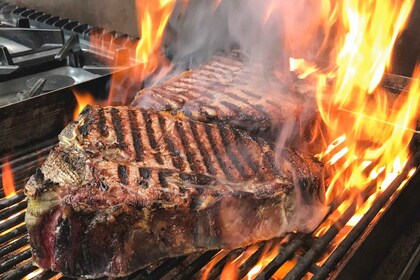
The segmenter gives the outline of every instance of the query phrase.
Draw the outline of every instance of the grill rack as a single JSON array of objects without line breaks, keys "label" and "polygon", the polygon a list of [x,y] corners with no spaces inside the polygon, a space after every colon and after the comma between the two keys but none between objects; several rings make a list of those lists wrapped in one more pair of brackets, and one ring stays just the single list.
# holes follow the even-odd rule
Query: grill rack
[{"label": "grill rack", "polygon": [[[269,279],[290,259],[297,259],[296,263],[283,279],[299,279],[308,275],[315,279],[325,279],[335,270],[338,263],[342,261],[344,257],[389,200],[407,176],[408,167],[380,196],[364,216],[352,229],[347,236],[329,256],[321,266],[317,264],[320,258],[327,253],[329,244],[336,236],[356,211],[355,205],[350,205],[335,224],[328,229],[323,235],[317,238],[310,234],[294,233],[287,235],[288,243],[278,242],[279,252],[277,256],[257,274],[256,280]],[[40,271],[38,267],[32,264],[27,232],[24,222],[24,217],[27,205],[27,199],[23,192],[23,186],[27,180],[42,163],[56,142],[50,140],[37,145],[33,145],[30,149],[22,150],[12,159],[8,159],[14,174],[16,194],[7,198],[4,197],[3,186],[0,190],[0,279],[20,279],[35,272],[39,273],[31,279],[69,279],[55,272],[49,271]],[[198,255],[182,256],[169,259],[139,271],[127,277],[119,278],[120,280],[139,279],[191,279],[200,275],[200,271],[223,250],[211,250]],[[257,264],[264,249],[266,242],[257,243],[257,249],[239,266],[238,273],[239,279],[246,276],[249,271]],[[241,248],[229,252],[216,263],[208,275],[208,279],[218,279],[226,263],[242,254],[248,248]],[[330,213],[337,209],[348,194],[344,193],[330,204]],[[407,185],[418,184],[420,178],[418,169],[415,175],[411,178],[403,189],[408,188]],[[366,200],[374,187],[367,189],[362,195]],[[414,160],[406,166],[416,166]]]}]

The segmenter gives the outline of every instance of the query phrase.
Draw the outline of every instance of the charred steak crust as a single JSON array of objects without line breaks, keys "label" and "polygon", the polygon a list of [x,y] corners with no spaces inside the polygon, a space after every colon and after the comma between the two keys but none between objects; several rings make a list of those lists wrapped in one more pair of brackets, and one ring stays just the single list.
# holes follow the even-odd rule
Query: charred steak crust
[{"label": "charred steak crust", "polygon": [[[272,74],[263,74],[264,66],[245,62],[239,50],[234,50],[229,52],[216,55],[207,63],[197,68],[185,72],[151,88],[146,88],[139,92],[131,105],[135,107],[175,113],[181,112],[193,119],[213,123],[229,124],[233,126],[265,137],[269,139],[276,137],[284,122],[304,123],[314,118],[315,110],[308,104],[314,104],[314,100],[306,95],[312,95],[313,87],[309,85],[297,86],[302,81],[294,81],[288,84],[281,81]],[[305,97],[310,102],[304,102]]]},{"label": "charred steak crust", "polygon": [[25,188],[29,201],[26,219],[34,261],[43,268],[59,271],[65,275],[92,277],[126,275],[144,266],[164,258],[217,248],[236,248],[255,242],[273,238],[300,226],[296,218],[296,206],[297,194],[294,182],[299,182],[302,191],[311,196],[307,203],[318,203],[321,199],[321,164],[313,159],[303,157],[292,150],[284,149],[281,155],[275,155],[266,142],[231,127],[192,121],[181,114],[176,115],[129,107],[87,107],[79,117],[78,121],[68,125],[59,136],[60,143],[51,153],[44,164],[30,179]]}]

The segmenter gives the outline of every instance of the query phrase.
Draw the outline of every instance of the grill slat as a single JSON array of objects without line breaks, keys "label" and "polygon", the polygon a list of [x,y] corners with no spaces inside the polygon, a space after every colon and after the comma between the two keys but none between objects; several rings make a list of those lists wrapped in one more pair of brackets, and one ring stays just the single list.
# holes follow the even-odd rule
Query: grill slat
[{"label": "grill slat", "polygon": [[220,251],[218,250],[211,250],[213,251],[208,251],[204,253],[201,255],[196,259],[184,270],[173,279],[175,280],[186,280],[191,279],[191,277],[205,266],[211,259],[213,257]]},{"label": "grill slat", "polygon": [[176,257],[168,260],[166,261],[148,275],[146,279],[149,280],[154,280],[162,278],[165,275],[171,270],[183,262],[187,257],[188,256],[179,256],[181,257]]},{"label": "grill slat", "polygon": [[57,275],[58,274],[57,272],[49,271],[42,271],[41,273],[33,278],[31,279],[34,280],[46,280],[51,278]]},{"label": "grill slat", "polygon": [[239,274],[238,279],[241,279],[246,276],[251,269],[256,265],[263,252],[265,248],[266,244],[262,244],[258,249],[258,250],[253,253],[239,268]]},{"label": "grill slat", "polygon": [[31,256],[31,251],[28,249],[24,251],[9,258],[0,264],[0,273],[3,273],[10,269],[14,266],[23,261],[30,258]]},{"label": "grill slat", "polygon": [[0,200],[0,210],[2,210],[15,204],[25,199],[25,195],[22,190],[16,194],[16,195],[9,198],[4,198]]},{"label": "grill slat", "polygon": [[26,209],[27,205],[27,200],[23,200],[25,201],[22,201],[0,212],[0,220],[2,220],[8,218],[8,217],[17,213],[22,210]]},{"label": "grill slat", "polygon": [[408,173],[412,166],[412,164],[408,164],[404,170],[391,184],[380,196],[375,202],[363,216],[359,222],[354,226],[350,232],[346,237],[337,247],[334,251],[320,268],[319,273],[314,276],[313,279],[324,279],[331,271],[359,237],[366,229],[367,227],[381,209],[390,198],[394,194],[398,188],[406,178]]},{"label": "grill slat", "polygon": [[6,220],[0,224],[0,232],[3,232],[23,222],[24,222],[25,214],[25,212],[22,212],[14,217],[7,220]]},{"label": "grill slat", "polygon": [[5,246],[0,249],[0,258],[22,247],[27,244],[28,244],[28,236],[23,236],[23,237],[12,243]]},{"label": "grill slat", "polygon": [[285,262],[291,258],[294,254],[302,245],[304,243],[303,234],[298,234],[299,235],[287,245],[284,247],[280,249],[280,253],[263,269],[255,279],[256,280],[262,280],[266,279],[274,274]]},{"label": "grill slat", "polygon": [[27,263],[11,271],[5,275],[3,279],[6,280],[19,280],[21,279],[30,273],[38,269],[38,267],[34,266],[31,261],[27,261]]},{"label": "grill slat", "polygon": [[0,244],[2,244],[11,240],[12,239],[17,237],[27,232],[27,229],[25,225],[23,223],[22,225],[11,231],[4,235],[0,236]]},{"label": "grill slat", "polygon": [[246,249],[247,248],[239,248],[241,249],[234,250],[230,252],[225,256],[218,262],[215,264],[209,275],[207,279],[211,280],[216,279],[219,277],[223,270],[225,264],[229,261],[234,259],[243,253]]}]

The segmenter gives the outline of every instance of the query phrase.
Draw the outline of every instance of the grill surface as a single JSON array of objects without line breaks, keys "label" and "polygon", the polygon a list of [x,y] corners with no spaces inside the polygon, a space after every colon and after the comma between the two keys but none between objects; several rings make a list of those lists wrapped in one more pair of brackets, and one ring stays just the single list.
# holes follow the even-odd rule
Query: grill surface
[{"label": "grill surface", "polygon": [[[291,259],[298,260],[284,279],[299,279],[310,276],[314,279],[325,279],[336,267],[338,263],[359,238],[366,228],[397,189],[406,176],[407,172],[403,172],[394,182],[376,201],[372,207],[322,265],[316,263],[330,252],[329,244],[352,216],[355,211],[355,206],[351,205],[331,228],[318,238],[310,234],[294,233],[288,235],[282,240],[267,241],[256,245],[255,251],[239,266],[238,273],[239,278],[246,276],[250,269],[256,265],[268,245],[279,247],[279,253],[266,267],[261,270],[256,279],[268,279],[280,269],[289,264]],[[4,197],[3,189],[0,190],[0,248],[0,279],[20,279],[25,276],[34,277],[33,279],[67,279],[53,271],[43,271],[32,264],[26,228],[24,222],[27,200],[22,191],[24,185],[29,176],[34,173],[36,167],[40,166],[48,154],[50,149],[55,145],[55,141],[47,141],[31,147],[31,149],[22,150],[12,158],[8,158],[14,173],[16,194],[7,198]],[[247,248],[243,248],[228,252],[217,250],[209,251],[199,255],[183,256],[167,260],[139,271],[130,276],[120,279],[189,279],[200,276],[205,267],[212,261],[213,266],[208,275],[208,279],[217,279],[228,261],[240,256]],[[331,204],[331,213],[335,210],[346,196],[345,193]],[[418,180],[420,176],[416,174],[409,182]],[[369,195],[369,190],[364,193],[365,198]]]}]

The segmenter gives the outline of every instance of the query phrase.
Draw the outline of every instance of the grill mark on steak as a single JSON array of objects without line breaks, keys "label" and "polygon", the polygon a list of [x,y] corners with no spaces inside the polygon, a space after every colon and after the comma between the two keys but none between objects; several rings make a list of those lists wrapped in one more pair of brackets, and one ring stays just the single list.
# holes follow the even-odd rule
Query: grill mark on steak
[{"label": "grill mark on steak", "polygon": [[146,126],[146,130],[148,139],[151,147],[154,151],[154,155],[155,159],[159,164],[163,165],[163,160],[157,145],[157,141],[155,137],[155,133],[153,128],[152,125],[152,118],[151,120],[149,113],[145,110],[143,109],[141,110],[144,122]]},{"label": "grill mark on steak", "polygon": [[197,168],[195,164],[194,157],[189,148],[189,143],[188,143],[186,134],[183,127],[183,124],[178,121],[175,122],[175,127],[177,132],[179,136],[184,150],[186,154],[187,160],[189,164],[190,169],[194,172],[197,172]]},{"label": "grill mark on steak", "polygon": [[110,112],[111,114],[112,121],[116,135],[118,144],[118,148],[119,147],[123,149],[127,146],[126,145],[124,137],[124,133],[121,119],[119,110],[117,108],[113,107]]},{"label": "grill mark on steak", "polygon": [[251,152],[253,148],[248,146],[246,142],[247,141],[243,141],[243,136],[241,136],[239,131],[237,130],[226,129],[228,137],[236,144],[235,147],[235,151],[237,155],[241,160],[242,164],[249,170],[247,172],[249,177],[254,176],[260,172],[260,171],[256,163],[258,161],[253,157],[253,153]]},{"label": "grill mark on steak", "polygon": [[243,154],[244,159],[248,164],[254,174],[258,174],[261,170],[257,167],[258,161],[258,155],[254,155],[252,151],[252,147],[249,147],[245,140],[244,142],[243,140],[243,136],[241,136],[239,131],[237,130],[233,130],[229,132],[232,133],[234,138],[235,143],[237,143],[244,147],[244,148],[240,149]]},{"label": "grill mark on steak", "polygon": [[125,185],[128,185],[128,174],[126,166],[122,165],[118,165],[118,176],[121,183]]},{"label": "grill mark on steak", "polygon": [[149,186],[149,179],[151,175],[151,169],[149,168],[139,168],[139,173],[140,177],[138,183],[141,187],[147,189]]},{"label": "grill mark on steak", "polygon": [[143,160],[144,158],[144,148],[141,143],[142,140],[139,129],[139,126],[137,122],[137,118],[136,111],[132,110],[128,110],[128,114],[130,127],[131,131],[133,144],[135,152],[135,160],[138,162]]},{"label": "grill mark on steak", "polygon": [[271,150],[267,151],[264,151],[264,147],[265,145],[259,139],[257,142],[261,150],[265,152],[263,152],[263,159],[265,162],[265,164],[263,165],[267,166],[267,170],[271,170],[269,171],[272,172],[274,176],[279,176],[280,174],[280,170],[279,170],[274,158]]},{"label": "grill mark on steak", "polygon": [[198,133],[196,124],[194,121],[190,120],[188,121],[194,140],[203,159],[204,165],[206,166],[207,172],[213,175],[217,174],[216,173],[211,163],[209,154],[201,142],[200,137]]},{"label": "grill mark on steak", "polygon": [[103,137],[107,137],[108,135],[108,129],[106,123],[106,119],[103,108],[100,108],[98,111],[98,129],[100,133]]},{"label": "grill mark on steak", "polygon": [[188,145],[188,150],[191,154],[192,159],[197,170],[197,173],[206,173],[208,174],[210,172],[207,172],[207,167],[205,166],[203,157],[199,149],[198,144],[193,134],[190,122],[184,122],[182,126]]},{"label": "grill mark on steak", "polygon": [[212,131],[212,126],[208,124],[205,128],[206,135],[210,145],[211,150],[213,151],[221,169],[226,177],[226,178],[231,180],[234,178],[230,171],[227,167],[222,157],[221,152],[217,145],[216,144]]},{"label": "grill mark on steak", "polygon": [[217,127],[217,131],[218,131],[221,137],[226,153],[231,161],[235,167],[239,172],[242,178],[246,178],[248,177],[244,168],[244,164],[247,164],[244,162],[241,163],[237,154],[233,152],[234,145],[235,147],[237,142],[233,142],[229,143],[228,137],[226,129],[225,129],[221,127]]},{"label": "grill mark on steak", "polygon": [[168,184],[166,180],[166,178],[168,175],[168,173],[161,171],[159,171],[158,174],[159,181],[160,185],[164,188],[168,188]]},{"label": "grill mark on steak", "polygon": [[171,155],[171,159],[174,167],[180,170],[184,170],[184,162],[180,156],[180,152],[173,142],[169,137],[167,133],[163,132],[166,130],[166,123],[164,118],[160,115],[158,115],[158,120],[163,136],[162,136],[166,144]]},{"label": "grill mark on steak", "polygon": [[[221,101],[220,103],[224,105],[231,110],[230,112],[232,113],[233,117],[233,118],[238,115],[238,113],[242,115],[247,115],[245,114],[244,114],[242,109],[238,106],[232,103],[225,101]],[[250,115],[246,118],[253,119],[254,119],[254,117]]]},{"label": "grill mark on steak", "polygon": [[172,95],[169,99],[168,97],[170,97],[165,94],[164,96],[161,91],[162,90],[157,90],[151,89],[152,93],[153,92],[158,104],[163,105],[164,105],[164,110],[169,110],[172,108],[180,108],[185,102],[184,100],[180,100],[180,98],[176,96]]}]

